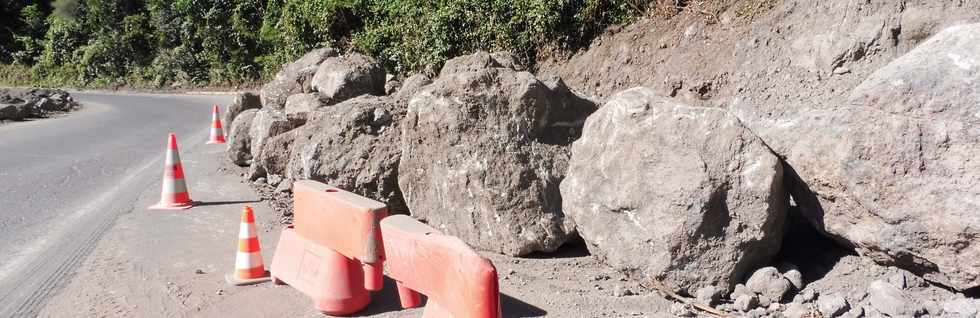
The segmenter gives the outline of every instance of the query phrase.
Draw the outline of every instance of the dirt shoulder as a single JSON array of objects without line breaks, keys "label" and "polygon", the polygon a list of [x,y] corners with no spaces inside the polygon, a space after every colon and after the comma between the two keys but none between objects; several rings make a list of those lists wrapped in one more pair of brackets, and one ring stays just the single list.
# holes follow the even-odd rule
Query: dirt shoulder
[{"label": "dirt shoulder", "polygon": [[[150,211],[139,209],[118,219],[60,292],[47,303],[40,317],[61,317],[70,315],[122,317],[213,317],[221,316],[252,317],[286,316],[317,317],[323,316],[313,309],[309,299],[294,289],[269,283],[245,287],[232,287],[225,282],[224,274],[233,270],[240,212],[244,203],[251,204],[255,209],[265,265],[270,263],[280,233],[279,214],[263,201],[247,185],[240,182],[237,172],[218,163],[224,159],[224,146],[203,144],[204,138],[197,138],[183,146],[182,157],[192,198],[206,204],[181,212]],[[504,317],[668,317],[669,302],[603,266],[581,246],[570,246],[556,253],[538,257],[516,258],[487,253],[500,272],[501,300]],[[393,282],[388,281],[384,289],[374,294],[374,301],[361,315],[372,317],[416,317],[422,314],[420,309],[400,310]],[[142,190],[137,206],[150,206],[159,198],[159,183]]]}]

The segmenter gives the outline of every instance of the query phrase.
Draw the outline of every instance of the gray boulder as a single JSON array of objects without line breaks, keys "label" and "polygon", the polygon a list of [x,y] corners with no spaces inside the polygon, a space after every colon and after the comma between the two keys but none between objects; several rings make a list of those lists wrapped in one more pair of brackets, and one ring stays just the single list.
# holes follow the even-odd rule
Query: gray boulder
[{"label": "gray boulder", "polygon": [[251,125],[258,111],[257,109],[249,109],[237,115],[235,119],[228,130],[227,136],[228,138],[227,142],[228,146],[227,153],[231,161],[237,165],[242,166],[246,166],[250,165],[253,158],[251,151],[251,137],[250,135]]},{"label": "gray boulder", "polygon": [[364,196],[384,202],[393,207],[404,205],[397,187],[398,163],[400,156],[400,132],[398,127],[407,110],[407,101],[375,96],[361,96],[311,113],[306,125],[294,131],[296,136],[288,154],[286,178],[298,180],[309,179],[325,182]]},{"label": "gray boulder", "polygon": [[789,163],[790,190],[801,211],[818,229],[876,262],[906,269],[931,281],[962,290],[980,286],[980,228],[980,159],[980,100],[980,23],[946,29],[910,52],[877,71],[851,92],[849,105],[832,109],[802,111],[793,117],[757,125],[755,131]]},{"label": "gray boulder", "polygon": [[758,270],[750,276],[745,285],[751,291],[759,295],[761,305],[764,306],[782,301],[787,294],[792,288],[791,282],[785,278],[775,267],[765,267]]},{"label": "gray boulder", "polygon": [[300,94],[295,94],[288,97],[286,101],[284,110],[286,115],[289,117],[305,118],[311,112],[325,105],[321,100],[318,93],[304,93]]},{"label": "gray boulder", "polygon": [[832,294],[820,297],[817,302],[818,308],[823,317],[832,318],[840,316],[847,312],[851,307],[845,298],[839,295]]},{"label": "gray boulder", "polygon": [[231,104],[226,107],[224,115],[223,122],[226,125],[233,125],[234,121],[239,114],[249,109],[258,109],[262,107],[260,96],[253,93],[247,92],[241,92],[236,94]]},{"label": "gray boulder", "polygon": [[446,73],[412,97],[402,129],[402,154],[399,166],[399,184],[412,215],[445,232],[457,236],[477,248],[513,255],[524,255],[536,251],[553,251],[573,235],[574,227],[564,216],[558,184],[563,179],[569,154],[567,144],[575,138],[576,127],[557,125],[554,118],[577,115],[584,117],[593,111],[594,105],[579,109],[559,104],[564,99],[529,73],[487,64]]},{"label": "gray boulder", "polygon": [[[252,158],[259,158],[263,151],[267,141],[271,138],[289,131],[302,125],[304,121],[300,119],[288,118],[282,110],[268,109],[263,108],[256,113],[249,128],[249,135],[250,141],[249,150]],[[249,179],[252,180],[259,177],[265,176],[266,172],[265,166],[253,160],[249,171]]]},{"label": "gray boulder", "polygon": [[381,65],[371,58],[357,53],[352,53],[326,58],[319,66],[312,80],[312,84],[315,91],[319,92],[321,99],[328,104],[332,104],[365,94],[374,95],[384,95],[386,74]]},{"label": "gray boulder", "polygon": [[330,48],[321,48],[312,51],[306,54],[298,60],[283,66],[272,81],[263,86],[260,92],[260,96],[263,107],[275,109],[283,109],[287,98],[293,94],[304,93],[308,93],[313,91],[311,84],[312,79],[317,71],[319,65],[326,59],[337,55],[336,51]]},{"label": "gray boulder", "polygon": [[787,203],[782,181],[782,167],[777,157],[732,115],[721,109],[688,106],[657,95],[651,88],[635,88],[618,93],[586,121],[582,138],[574,143],[568,177],[560,184],[564,210],[574,221],[591,252],[617,268],[660,280],[683,291],[692,292],[701,287],[714,285],[728,291],[751,270],[768,262],[780,248]]}]

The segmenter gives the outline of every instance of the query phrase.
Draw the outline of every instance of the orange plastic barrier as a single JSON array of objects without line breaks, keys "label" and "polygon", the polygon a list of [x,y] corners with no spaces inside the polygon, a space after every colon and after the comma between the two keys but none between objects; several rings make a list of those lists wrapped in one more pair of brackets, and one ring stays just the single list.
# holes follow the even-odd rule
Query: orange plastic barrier
[{"label": "orange plastic barrier", "polygon": [[402,307],[409,308],[421,306],[419,293],[427,295],[429,299],[422,317],[444,317],[497,318],[501,317],[499,298],[498,276],[494,265],[487,259],[480,256],[457,237],[444,235],[432,228],[407,216],[395,215],[384,219],[380,222],[384,240],[383,244],[390,277],[396,280]]},{"label": "orange plastic barrier", "polygon": [[274,282],[288,284],[313,298],[315,308],[328,314],[341,315],[353,313],[362,310],[370,301],[370,291],[380,290],[383,285],[383,254],[379,221],[388,214],[385,204],[318,182],[304,180],[293,183],[294,203],[294,224],[283,231],[271,264],[271,270]]}]

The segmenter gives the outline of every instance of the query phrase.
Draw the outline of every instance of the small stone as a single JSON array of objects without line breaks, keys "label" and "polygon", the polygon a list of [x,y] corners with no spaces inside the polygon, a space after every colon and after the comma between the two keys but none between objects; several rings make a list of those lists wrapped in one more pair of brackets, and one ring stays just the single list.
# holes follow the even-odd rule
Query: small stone
[{"label": "small stone", "polygon": [[923,305],[925,312],[931,314],[929,315],[937,316],[943,312],[943,308],[940,303],[939,303],[935,301],[926,301]]},{"label": "small stone", "polygon": [[804,286],[804,282],[802,273],[796,265],[789,263],[781,263],[778,270],[782,273],[783,277],[791,283],[795,290],[802,290]]},{"label": "small stone", "polygon": [[746,317],[753,318],[760,318],[765,317],[767,313],[766,309],[761,308],[756,308],[747,312]]},{"label": "small stone", "polygon": [[216,291],[216,294],[220,296],[221,295],[223,295],[223,291],[224,293],[223,289],[220,289]]},{"label": "small stone", "polygon": [[786,279],[782,275],[776,267],[764,267],[753,273],[745,284],[748,289],[753,292],[760,295],[759,299],[763,306],[767,306],[773,302],[780,302],[792,287],[792,284]]},{"label": "small stone", "polygon": [[836,75],[841,75],[846,74],[851,72],[851,70],[849,68],[845,67],[838,67],[834,69],[833,72]]},{"label": "small stone", "polygon": [[812,289],[805,289],[794,297],[793,303],[799,303],[801,304],[806,303],[810,303],[818,297],[818,292]]},{"label": "small stone", "polygon": [[831,318],[836,317],[846,312],[850,307],[845,298],[839,295],[832,294],[821,296],[817,301],[817,305],[820,312],[825,318]]},{"label": "small stone", "polygon": [[610,279],[610,276],[605,274],[601,274],[594,276],[589,280],[594,281],[602,281]]},{"label": "small stone", "polygon": [[612,294],[616,297],[620,297],[633,295],[633,293],[630,289],[618,284],[614,286]]},{"label": "small stone", "polygon": [[267,179],[264,177],[258,177],[254,182],[254,184],[258,185],[262,185],[267,184]]},{"label": "small stone", "polygon": [[195,274],[205,274],[205,272],[204,271],[200,269],[196,269],[195,272]]},{"label": "small stone", "polygon": [[783,307],[783,305],[778,303],[772,303],[767,307],[767,311],[771,312],[775,312],[780,311]]},{"label": "small stone", "polygon": [[731,299],[736,299],[741,296],[744,295],[751,295],[755,294],[753,293],[747,289],[745,285],[741,284],[737,284],[734,289],[730,296]]},{"label": "small stone", "polygon": [[683,303],[673,303],[670,307],[670,311],[674,316],[679,317],[694,317],[695,315],[694,310],[690,306]]},{"label": "small stone", "polygon": [[728,303],[723,303],[715,307],[717,309],[725,312],[729,312],[733,310],[734,308],[732,304]]},{"label": "small stone", "polygon": [[759,303],[757,296],[753,295],[742,295],[737,297],[734,302],[734,308],[739,311],[746,312],[757,307]]},{"label": "small stone", "polygon": [[267,181],[271,186],[276,186],[280,184],[283,180],[283,177],[279,175],[273,174],[274,175],[269,175]]},{"label": "small stone", "polygon": [[702,303],[707,305],[712,306],[717,303],[720,299],[722,295],[722,291],[715,286],[708,286],[700,288],[696,291],[695,295],[698,301]]},{"label": "small stone", "polygon": [[512,275],[516,274],[516,271],[512,269],[510,271],[509,269],[507,273],[508,275]]},{"label": "small stone", "polygon": [[947,315],[953,314],[957,314],[962,317],[974,317],[978,315],[978,302],[973,300],[964,298],[959,298],[961,299],[956,299],[945,302],[942,307],[943,309],[943,313]]}]

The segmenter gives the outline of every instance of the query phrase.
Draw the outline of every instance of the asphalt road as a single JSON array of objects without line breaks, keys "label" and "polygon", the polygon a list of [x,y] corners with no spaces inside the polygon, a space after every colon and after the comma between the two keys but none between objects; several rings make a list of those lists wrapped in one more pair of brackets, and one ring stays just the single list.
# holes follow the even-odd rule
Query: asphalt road
[{"label": "asphalt road", "polygon": [[64,116],[27,122],[0,124],[0,317],[34,316],[47,299],[64,284],[84,257],[120,215],[145,208],[135,204],[144,189],[159,186],[167,133],[176,132],[181,148],[202,144],[208,133],[211,104],[227,105],[231,96],[74,93],[73,97],[84,105],[82,110]]}]

